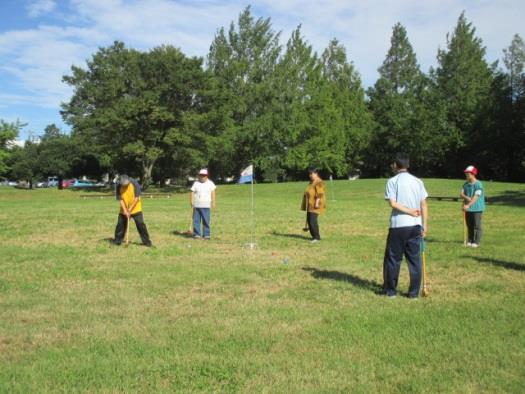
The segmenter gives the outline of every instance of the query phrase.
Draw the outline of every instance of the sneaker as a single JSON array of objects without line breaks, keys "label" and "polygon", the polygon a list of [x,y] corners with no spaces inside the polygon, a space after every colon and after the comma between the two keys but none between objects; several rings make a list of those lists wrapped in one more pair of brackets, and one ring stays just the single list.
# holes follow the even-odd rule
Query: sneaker
[{"label": "sneaker", "polygon": [[143,246],[150,248],[154,247],[153,246],[151,242],[147,243],[143,243]]},{"label": "sneaker", "polygon": [[467,242],[466,245],[468,247],[472,247],[472,243],[471,242]]},{"label": "sneaker", "polygon": [[391,299],[395,299],[397,296],[395,294],[389,295],[387,293],[387,298]]},{"label": "sneaker", "polygon": [[473,248],[478,248],[479,246],[479,244],[473,243],[469,246]]},{"label": "sneaker", "polygon": [[110,243],[116,246],[120,246],[121,244],[122,243],[114,240],[111,240]]},{"label": "sneaker", "polygon": [[201,239],[201,236],[197,235],[193,235],[195,236],[192,238],[197,239]]},{"label": "sneaker", "polygon": [[314,239],[309,242],[312,244],[317,243],[321,241],[317,239]]},{"label": "sneaker", "polygon": [[205,235],[204,240],[211,240],[210,236],[206,236]]}]

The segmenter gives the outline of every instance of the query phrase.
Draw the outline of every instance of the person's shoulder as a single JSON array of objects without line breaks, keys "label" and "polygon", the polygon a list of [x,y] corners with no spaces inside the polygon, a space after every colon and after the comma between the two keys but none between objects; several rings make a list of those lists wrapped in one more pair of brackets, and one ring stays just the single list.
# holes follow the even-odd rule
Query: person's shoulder
[{"label": "person's shoulder", "polygon": [[208,179],[206,183],[210,186],[213,187],[215,187],[216,186],[214,182],[212,180]]},{"label": "person's shoulder", "polygon": [[424,183],[423,179],[420,178],[414,175],[410,174],[414,180],[418,183],[422,185],[424,185]]},{"label": "person's shoulder", "polygon": [[394,182],[399,178],[400,174],[395,174],[395,175],[387,179],[387,183],[392,183]]}]

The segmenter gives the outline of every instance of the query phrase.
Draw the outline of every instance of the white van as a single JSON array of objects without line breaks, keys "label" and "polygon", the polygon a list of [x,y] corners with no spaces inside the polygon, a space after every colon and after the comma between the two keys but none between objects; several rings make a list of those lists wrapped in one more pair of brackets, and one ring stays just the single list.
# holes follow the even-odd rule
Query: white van
[{"label": "white van", "polygon": [[58,185],[58,177],[56,176],[51,176],[53,177],[48,177],[47,183],[48,187],[57,187]]}]

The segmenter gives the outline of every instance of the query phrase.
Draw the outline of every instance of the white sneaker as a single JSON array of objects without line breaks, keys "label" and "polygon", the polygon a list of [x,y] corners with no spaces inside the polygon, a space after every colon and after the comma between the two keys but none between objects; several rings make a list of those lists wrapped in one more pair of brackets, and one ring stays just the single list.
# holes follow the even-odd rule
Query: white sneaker
[{"label": "white sneaker", "polygon": [[314,239],[309,242],[311,243],[313,244],[314,243],[317,243],[321,241],[317,239]]},{"label": "white sneaker", "polygon": [[473,243],[469,246],[473,248],[478,248],[479,246],[479,244]]},{"label": "white sneaker", "polygon": [[472,247],[472,243],[468,242],[467,242],[466,246],[468,247]]}]

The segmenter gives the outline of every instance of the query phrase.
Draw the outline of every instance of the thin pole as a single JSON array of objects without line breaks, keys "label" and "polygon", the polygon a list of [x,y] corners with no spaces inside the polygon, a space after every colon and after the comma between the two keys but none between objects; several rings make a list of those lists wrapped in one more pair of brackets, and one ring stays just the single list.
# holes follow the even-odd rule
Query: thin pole
[{"label": "thin pole", "polygon": [[253,176],[253,172],[252,170],[251,187],[251,236],[251,242],[250,246],[253,250],[255,244],[254,243],[254,230],[255,226],[254,211],[254,185]]},{"label": "thin pole", "polygon": [[332,192],[331,191],[332,197],[332,201],[336,201],[335,198],[335,192],[333,184],[333,178],[331,174],[330,176],[330,184]]}]

